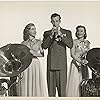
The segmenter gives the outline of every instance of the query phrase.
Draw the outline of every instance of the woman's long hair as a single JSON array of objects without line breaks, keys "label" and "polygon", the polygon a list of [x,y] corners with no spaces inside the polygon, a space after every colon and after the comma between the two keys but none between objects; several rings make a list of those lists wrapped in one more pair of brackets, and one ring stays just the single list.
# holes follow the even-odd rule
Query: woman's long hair
[{"label": "woman's long hair", "polygon": [[31,27],[32,26],[36,26],[32,23],[30,23],[26,25],[24,30],[23,31],[23,40],[25,41],[29,39],[29,30]]}]

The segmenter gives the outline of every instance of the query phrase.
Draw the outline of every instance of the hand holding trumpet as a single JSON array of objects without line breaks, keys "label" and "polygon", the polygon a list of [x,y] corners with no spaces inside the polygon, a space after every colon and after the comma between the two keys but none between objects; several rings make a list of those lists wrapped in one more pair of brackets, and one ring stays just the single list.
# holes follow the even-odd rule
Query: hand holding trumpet
[{"label": "hand holding trumpet", "polygon": [[56,41],[61,41],[62,34],[60,30],[59,31],[57,27],[53,27],[52,32],[51,38],[52,37],[54,37]]}]

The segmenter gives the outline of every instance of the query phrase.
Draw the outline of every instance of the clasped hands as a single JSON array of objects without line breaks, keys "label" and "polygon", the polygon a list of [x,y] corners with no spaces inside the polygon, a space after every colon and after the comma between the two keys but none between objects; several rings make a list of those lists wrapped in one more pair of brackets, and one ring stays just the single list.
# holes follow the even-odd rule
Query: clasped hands
[{"label": "clasped hands", "polygon": [[56,41],[61,41],[61,39],[63,36],[63,35],[60,30],[57,29],[59,28],[53,27],[52,32],[51,38],[53,38],[54,37]]},{"label": "clasped hands", "polygon": [[81,62],[82,65],[86,66],[88,62],[86,59],[83,59]]}]

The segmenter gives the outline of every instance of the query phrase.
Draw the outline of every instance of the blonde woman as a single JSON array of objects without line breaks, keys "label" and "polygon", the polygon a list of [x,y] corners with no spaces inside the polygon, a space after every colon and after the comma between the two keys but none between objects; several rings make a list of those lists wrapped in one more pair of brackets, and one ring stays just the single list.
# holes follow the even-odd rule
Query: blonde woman
[{"label": "blonde woman", "polygon": [[30,51],[33,55],[34,56],[30,65],[22,74],[23,78],[20,84],[20,96],[27,96],[29,97],[34,96],[38,97],[37,96],[41,97],[42,96],[47,96],[46,85],[45,87],[44,81],[43,74],[41,70],[39,58],[38,60],[38,57],[43,57],[43,53],[44,54],[42,47],[41,49],[41,42],[40,40],[35,38],[36,34],[36,28],[34,24],[32,23],[28,23],[30,24],[26,25],[25,30],[24,28],[23,35],[24,41],[21,43],[23,44],[30,48]]}]

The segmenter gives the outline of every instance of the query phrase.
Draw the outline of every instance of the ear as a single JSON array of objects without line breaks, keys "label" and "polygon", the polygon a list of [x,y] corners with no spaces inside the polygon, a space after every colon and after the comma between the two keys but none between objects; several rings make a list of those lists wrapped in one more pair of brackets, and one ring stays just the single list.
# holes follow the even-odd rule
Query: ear
[{"label": "ear", "polygon": [[59,20],[60,22],[61,24],[61,19]]}]

